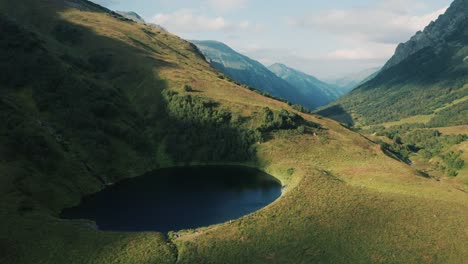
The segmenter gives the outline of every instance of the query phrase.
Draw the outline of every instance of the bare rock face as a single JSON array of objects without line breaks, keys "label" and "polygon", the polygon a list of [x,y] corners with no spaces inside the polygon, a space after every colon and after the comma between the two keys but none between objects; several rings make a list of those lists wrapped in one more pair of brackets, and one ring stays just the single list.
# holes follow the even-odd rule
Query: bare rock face
[{"label": "bare rock face", "polygon": [[130,12],[122,11],[116,11],[116,13],[117,13],[128,19],[129,19],[137,23],[144,24],[150,27],[159,31],[166,32],[168,32],[165,28],[157,24],[151,23],[147,23],[140,15],[135,12],[131,11]]},{"label": "bare rock face", "polygon": [[122,11],[114,11],[117,13],[121,15],[126,18],[138,23],[145,24],[145,22],[143,18],[135,12],[131,11],[130,12]]},{"label": "bare rock face", "polygon": [[392,67],[398,64],[410,56],[427,47],[431,47],[436,54],[441,51],[446,44],[448,38],[450,38],[453,34],[457,34],[460,29],[464,29],[468,24],[468,0],[455,0],[446,12],[446,13],[442,15],[434,22],[432,22],[422,31],[417,32],[409,41],[398,46],[394,55],[386,64],[383,69],[384,70]]},{"label": "bare rock face", "polygon": [[159,31],[166,32],[168,32],[168,30],[160,25],[153,23],[148,23],[147,25]]}]

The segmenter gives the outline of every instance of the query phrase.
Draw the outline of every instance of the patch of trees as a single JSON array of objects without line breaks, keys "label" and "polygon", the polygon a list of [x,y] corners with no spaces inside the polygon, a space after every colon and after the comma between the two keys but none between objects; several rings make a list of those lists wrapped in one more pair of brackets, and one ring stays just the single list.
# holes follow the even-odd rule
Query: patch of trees
[{"label": "patch of trees", "polygon": [[465,165],[461,157],[461,153],[450,151],[451,147],[468,140],[468,135],[443,135],[439,130],[425,129],[420,129],[426,125],[422,124],[403,124],[405,125],[395,126],[389,128],[379,127],[374,127],[373,129],[377,135],[386,137],[392,140],[391,144],[380,142],[382,148],[396,156],[401,160],[408,162],[411,154],[416,153],[422,158],[427,161],[436,158],[442,161],[436,164],[437,169],[444,171],[447,175],[456,176],[458,171]]},{"label": "patch of trees", "polygon": [[221,108],[219,103],[190,95],[180,95],[176,92],[167,90],[164,93],[167,103],[167,107],[169,118],[167,122],[166,138],[167,150],[175,158],[179,161],[187,162],[194,161],[246,161],[254,158],[255,150],[252,144],[263,140],[261,133],[257,130],[242,128],[234,124],[231,113]]},{"label": "patch of trees", "polygon": [[182,95],[172,90],[165,90],[164,93],[167,103],[168,116],[165,135],[166,141],[166,148],[177,160],[185,162],[194,161],[243,161],[255,159],[255,143],[264,141],[268,133],[304,134],[311,129],[320,129],[319,125],[312,122],[308,122],[298,115],[285,110],[273,111],[266,107],[259,113],[261,121],[257,128],[245,128],[239,118],[234,118],[230,112],[222,108],[218,102],[191,95]]},{"label": "patch of trees", "polygon": [[429,127],[438,127],[449,126],[468,125],[468,101],[464,101],[464,102],[454,105],[441,111],[437,113],[435,117],[432,118],[428,124]]},{"label": "patch of trees", "polygon": [[445,169],[448,175],[454,177],[458,175],[458,170],[462,169],[464,166],[464,160],[460,156],[464,153],[461,151],[456,151],[458,152],[451,151],[447,153],[443,155],[442,154],[442,159],[446,165],[441,169]]},{"label": "patch of trees", "polygon": [[191,87],[193,86],[187,85],[184,86],[184,91],[188,92],[192,92],[195,90]]},{"label": "patch of trees", "polygon": [[305,122],[303,118],[298,115],[294,113],[291,113],[283,109],[278,112],[274,112],[266,106],[262,111],[263,122],[259,129],[263,132],[270,132],[275,130],[286,129],[296,129]]},{"label": "patch of trees", "polygon": [[407,146],[401,143],[397,142],[394,142],[391,144],[380,140],[376,142],[379,143],[381,147],[381,150],[387,155],[397,160],[404,162],[408,164],[411,164],[410,155],[411,152]]},{"label": "patch of trees", "polygon": [[305,107],[301,105],[297,104],[295,104],[291,105],[292,108],[297,111],[303,113],[308,114],[312,114],[312,111],[311,111]]}]

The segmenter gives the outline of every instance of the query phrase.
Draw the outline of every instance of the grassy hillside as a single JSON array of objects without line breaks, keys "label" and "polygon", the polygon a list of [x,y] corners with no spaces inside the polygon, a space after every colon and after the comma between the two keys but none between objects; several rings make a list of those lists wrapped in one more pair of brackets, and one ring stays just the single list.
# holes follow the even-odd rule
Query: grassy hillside
[{"label": "grassy hillside", "polygon": [[[384,154],[379,145],[331,120],[296,112],[286,104],[263,96],[223,79],[205,60],[193,45],[169,33],[133,22],[87,1],[35,0],[14,1],[0,0],[0,32],[8,32],[0,40],[0,68],[3,73],[0,78],[0,240],[0,263],[334,263],[461,263],[468,258],[468,198],[462,183],[450,180],[437,181],[419,176],[411,167]],[[141,174],[155,168],[202,163],[226,163],[257,167],[277,177],[285,187],[285,192],[279,200],[262,210],[232,222],[194,230],[178,231],[178,235],[153,232],[137,233],[105,232],[96,230],[93,224],[85,220],[64,220],[57,217],[61,209],[78,203],[81,197],[104,188],[105,184]]]}]

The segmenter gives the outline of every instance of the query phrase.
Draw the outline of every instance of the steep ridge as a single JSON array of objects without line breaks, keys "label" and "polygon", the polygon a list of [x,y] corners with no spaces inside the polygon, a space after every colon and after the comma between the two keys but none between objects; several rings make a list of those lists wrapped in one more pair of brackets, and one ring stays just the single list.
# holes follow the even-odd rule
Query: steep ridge
[{"label": "steep ridge", "polygon": [[165,28],[157,24],[151,23],[147,23],[140,15],[135,12],[131,11],[116,11],[116,13],[126,18],[136,22],[139,23],[148,25],[155,29],[159,31],[167,31]]},{"label": "steep ridge", "polygon": [[430,47],[432,48],[435,54],[443,53],[446,46],[452,44],[450,42],[453,35],[463,33],[463,29],[467,27],[468,11],[468,2],[463,0],[455,0],[445,14],[441,15],[436,22],[432,22],[422,31],[418,32],[407,42],[399,45],[396,50],[395,54],[386,64],[383,68],[384,71],[400,63],[412,55],[423,49]]},{"label": "steep ridge", "polygon": [[316,108],[323,106],[335,100],[344,94],[345,94],[345,90],[330,85],[312,76],[291,68],[283,64],[276,63],[268,67],[268,69],[281,78],[286,81],[296,89],[296,91],[306,98],[310,98],[311,102],[314,106]]},{"label": "steep ridge", "polygon": [[[451,182],[440,182],[420,177],[408,166],[384,155],[378,145],[330,120],[296,112],[286,104],[260,95],[224,79],[206,61],[193,45],[169,33],[130,21],[120,15],[84,0],[25,0],[21,1],[0,1],[0,30],[7,33],[0,40],[0,110],[0,263],[266,263],[274,261],[281,263],[358,263],[381,262],[406,263],[429,262],[462,263],[468,256],[466,193],[454,188]],[[195,230],[178,231],[177,235],[152,232],[138,233],[102,232],[88,220],[62,220],[58,216],[61,209],[78,203],[83,196],[100,190],[110,183],[140,175],[152,169],[171,166],[226,163],[257,167],[277,177],[285,187],[285,192],[279,200],[259,212],[230,222]]]},{"label": "steep ridge", "polygon": [[131,11],[128,12],[124,11],[116,11],[116,12],[124,17],[139,23],[145,23],[145,21],[140,15],[135,12]]},{"label": "steep ridge", "polygon": [[304,97],[301,88],[295,87],[284,80],[277,76],[259,62],[254,60],[235,51],[223,43],[215,41],[192,41],[200,50],[214,67],[239,83],[244,84],[295,104],[299,104],[310,109],[315,109],[317,106],[317,102],[321,96],[320,94],[312,97]]},{"label": "steep ridge", "polygon": [[319,113],[344,122],[360,125],[369,125],[398,120],[418,115],[435,115],[428,125],[432,126],[449,125],[462,125],[467,123],[467,101],[463,99],[468,95],[467,83],[468,63],[464,59],[468,54],[468,2],[464,0],[455,0],[444,15],[443,15],[429,25],[423,32],[419,32],[406,43],[400,45],[397,49],[395,54],[376,77],[362,85],[324,110]]}]

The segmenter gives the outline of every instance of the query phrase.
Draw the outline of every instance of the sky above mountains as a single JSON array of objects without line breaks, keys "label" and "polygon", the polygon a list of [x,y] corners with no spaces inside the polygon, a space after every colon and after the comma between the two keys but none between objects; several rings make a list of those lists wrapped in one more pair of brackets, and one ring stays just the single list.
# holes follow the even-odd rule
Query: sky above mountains
[{"label": "sky above mountains", "polygon": [[398,43],[404,42],[444,12],[452,0],[330,0],[326,1],[310,0],[273,1],[261,0],[200,0],[196,1],[172,0],[93,0],[113,10],[138,12],[147,22],[159,23],[170,31],[186,39],[217,40],[225,43],[240,52],[267,65],[277,62],[283,63],[318,77],[327,79],[373,67],[382,66],[392,55]]}]

